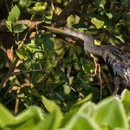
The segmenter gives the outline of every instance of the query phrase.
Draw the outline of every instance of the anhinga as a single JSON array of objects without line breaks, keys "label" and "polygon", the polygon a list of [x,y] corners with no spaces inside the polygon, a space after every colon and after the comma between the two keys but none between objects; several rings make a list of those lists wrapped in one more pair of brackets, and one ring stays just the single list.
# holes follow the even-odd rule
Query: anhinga
[{"label": "anhinga", "polygon": [[[68,28],[64,27],[65,28],[57,28],[51,27],[47,27],[48,29],[53,30],[64,33],[65,34],[76,37],[84,41],[84,50],[85,50],[91,53],[101,56],[104,60],[104,61],[110,65],[114,73],[115,77],[118,77],[115,79],[123,79],[121,80],[124,84],[125,82],[125,86],[130,89],[130,61],[129,57],[125,54],[119,49],[111,45],[101,45],[99,46],[94,44],[94,39],[92,35],[86,33],[86,34],[79,32],[77,32]],[[115,87],[114,94],[116,94],[118,92],[119,88],[119,83],[116,82]]]}]

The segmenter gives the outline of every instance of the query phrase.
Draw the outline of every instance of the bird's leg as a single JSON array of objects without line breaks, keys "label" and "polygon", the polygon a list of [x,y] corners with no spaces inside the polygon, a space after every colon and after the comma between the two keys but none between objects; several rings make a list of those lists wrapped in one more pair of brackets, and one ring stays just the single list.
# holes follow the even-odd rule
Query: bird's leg
[{"label": "bird's leg", "polygon": [[112,95],[117,95],[118,93],[118,92],[120,85],[120,78],[117,76],[115,76],[114,79],[114,87],[115,87],[113,92]]}]

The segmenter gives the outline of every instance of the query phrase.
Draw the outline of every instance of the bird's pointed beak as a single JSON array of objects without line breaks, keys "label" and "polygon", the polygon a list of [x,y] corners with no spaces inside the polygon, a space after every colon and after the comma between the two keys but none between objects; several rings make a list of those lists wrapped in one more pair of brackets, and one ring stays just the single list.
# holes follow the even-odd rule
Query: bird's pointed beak
[{"label": "bird's pointed beak", "polygon": [[64,30],[60,28],[57,28],[49,26],[45,26],[46,29],[47,27],[47,29],[59,32],[64,32]]}]

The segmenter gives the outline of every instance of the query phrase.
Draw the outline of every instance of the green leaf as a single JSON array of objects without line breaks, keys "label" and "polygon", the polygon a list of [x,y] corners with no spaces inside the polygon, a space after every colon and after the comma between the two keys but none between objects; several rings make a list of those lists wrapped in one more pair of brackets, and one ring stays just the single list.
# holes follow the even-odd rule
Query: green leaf
[{"label": "green leaf", "polygon": [[41,96],[42,103],[43,103],[47,111],[51,113],[55,111],[56,113],[55,126],[56,129],[60,124],[61,120],[63,117],[62,113],[60,109],[55,103],[55,102],[52,101],[43,96]]},{"label": "green leaf", "polygon": [[113,15],[111,12],[107,12],[105,13],[107,17],[108,16],[109,19],[112,19]]},{"label": "green leaf", "polygon": [[102,127],[107,126],[112,129],[117,128],[122,128],[127,129],[129,128],[128,123],[127,117],[125,111],[121,102],[117,97],[111,97],[107,98],[103,100],[97,105],[93,114],[93,118],[97,124],[98,124]]},{"label": "green leaf", "polygon": [[39,107],[35,106],[32,106],[30,107],[21,113],[17,116],[15,117],[15,121],[11,122],[13,123],[8,124],[8,128],[9,127],[13,129],[20,130],[27,128],[25,129],[31,129],[35,127],[40,121],[44,120],[44,118],[43,113]]},{"label": "green leaf", "polygon": [[22,60],[27,60],[30,56],[28,52],[23,49],[17,49],[16,51],[16,55]]},{"label": "green leaf", "polygon": [[53,101],[48,99],[44,96],[41,96],[42,103],[43,103],[48,112],[53,112],[55,110],[59,111],[59,112],[61,115],[62,117],[62,114],[60,110],[59,106],[56,105],[54,101],[53,103]]},{"label": "green leaf", "polygon": [[74,104],[71,108],[72,109],[76,108],[79,107],[77,108],[82,107],[80,106],[86,103],[91,100],[92,100],[92,94],[90,94],[84,98],[81,100],[80,100]]},{"label": "green leaf", "polygon": [[15,118],[14,117],[8,110],[9,109],[5,108],[1,103],[0,106],[0,127],[3,127],[10,123],[14,121]]},{"label": "green leaf", "polygon": [[130,128],[130,114],[128,117],[129,126]]},{"label": "green leaf", "polygon": [[6,25],[10,32],[12,32],[12,26],[11,21],[6,21]]},{"label": "green leaf", "polygon": [[69,84],[69,80],[66,74],[59,68],[56,69],[61,79],[62,80],[66,82],[68,84]]},{"label": "green leaf", "polygon": [[93,3],[94,4],[96,8],[100,8],[99,7],[103,9],[104,9],[105,3],[106,5],[106,0],[94,0]]},{"label": "green leaf", "polygon": [[100,2],[99,6],[104,9],[104,7],[107,1],[105,0],[100,0]]},{"label": "green leaf", "polygon": [[20,11],[17,5],[16,5],[12,8],[11,12],[10,12],[6,22],[6,25],[10,32],[12,32],[12,24],[16,22],[19,18],[20,14]]},{"label": "green leaf", "polygon": [[42,11],[42,13],[44,9],[45,10],[46,9],[48,4],[46,3],[48,2],[37,2],[36,1],[35,6],[32,7],[32,9],[34,12],[38,12]]},{"label": "green leaf", "polygon": [[66,95],[70,94],[71,90],[70,85],[69,87],[68,83],[66,83],[62,86],[64,87],[64,92]]},{"label": "green leaf", "polygon": [[20,0],[19,3],[20,6],[25,7],[29,7],[31,4],[31,0]]},{"label": "green leaf", "polygon": [[96,27],[98,29],[102,27],[103,27],[104,23],[104,21],[96,18],[95,17],[91,19],[91,21]]},{"label": "green leaf", "polygon": [[15,22],[19,19],[20,14],[20,10],[16,4],[11,10],[11,13],[10,11],[9,15],[7,19],[7,21],[11,21],[11,24]]},{"label": "green leaf", "polygon": [[69,123],[66,125],[65,130],[100,130],[100,129],[96,123],[91,119],[92,118],[88,116],[88,115],[81,112],[78,112],[77,114],[73,116]]},{"label": "green leaf", "polygon": [[95,109],[96,104],[95,106],[95,104],[91,102],[86,102],[88,103],[83,104],[81,108],[79,110],[80,112],[84,112],[85,113],[91,117],[92,117],[93,113]]},{"label": "green leaf", "polygon": [[[86,73],[91,73],[92,70],[94,70],[94,66],[93,62],[92,62],[85,58],[81,57],[80,60],[80,62],[82,66],[83,71]],[[83,79],[82,78],[82,80],[83,80]]]},{"label": "green leaf", "polygon": [[35,127],[31,130],[57,130],[56,127],[57,127],[56,124],[57,126],[56,121],[56,114],[57,114],[55,110],[54,112],[50,113],[46,118],[46,119],[41,122]]},{"label": "green leaf", "polygon": [[48,55],[49,56],[51,56],[53,54],[54,50],[54,46],[52,38],[49,36],[44,36],[43,38],[43,42],[44,48]]},{"label": "green leaf", "polygon": [[130,114],[130,91],[126,89],[122,92],[121,96],[121,100],[123,104],[126,111],[127,112]]},{"label": "green leaf", "polygon": [[[82,105],[85,106],[82,104],[86,103],[85,104],[92,99],[92,94],[90,94],[83,99],[78,101],[78,102],[71,106],[70,110],[67,112],[65,114],[61,124],[62,127],[66,125],[69,121],[74,114],[75,116],[75,113],[81,108],[79,107],[83,108],[81,107]],[[81,111],[82,111],[82,110],[81,109]]]},{"label": "green leaf", "polygon": [[23,24],[19,24],[17,25],[13,28],[13,32],[16,33],[18,33],[23,32],[26,28],[27,30],[27,25]]}]

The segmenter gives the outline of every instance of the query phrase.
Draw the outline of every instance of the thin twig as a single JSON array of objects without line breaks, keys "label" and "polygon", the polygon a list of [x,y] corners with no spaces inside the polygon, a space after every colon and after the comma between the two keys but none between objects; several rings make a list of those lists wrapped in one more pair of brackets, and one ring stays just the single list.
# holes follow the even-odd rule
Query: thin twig
[{"label": "thin twig", "polygon": [[1,90],[7,82],[12,73],[13,73],[17,63],[18,63],[19,59],[17,57],[14,62],[15,63],[11,63],[13,64],[11,65],[7,74],[3,80],[1,81],[0,86],[0,92]]},{"label": "thin twig", "polygon": [[98,64],[96,60],[96,59],[93,54],[90,54],[90,55],[93,59],[95,67],[94,74],[91,75],[94,77],[97,75],[97,70]]},{"label": "thin twig", "polygon": [[14,72],[10,75],[12,76],[15,75],[19,75],[23,73],[24,73],[37,72],[42,72],[42,70],[40,69],[36,70],[28,70],[24,71]]},{"label": "thin twig", "polygon": [[[15,60],[10,67],[8,72],[4,79],[1,81],[0,86],[0,92],[1,90],[6,84],[9,78],[13,73],[19,60],[19,58],[17,56]],[[28,32],[27,32],[24,37],[22,41],[20,42],[23,43],[25,41],[27,36]]]},{"label": "thin twig", "polygon": [[98,69],[98,73],[100,84],[100,101],[102,98],[102,83],[101,72],[101,68],[99,63],[97,63],[96,59],[93,54],[90,54],[90,55],[93,59],[94,60],[95,68],[94,74],[92,74],[92,76],[96,76],[97,74],[97,67]]},{"label": "thin twig", "polygon": [[99,71],[99,75],[100,87],[100,101],[102,98],[102,83],[101,72],[101,68],[99,63],[98,65]]}]

